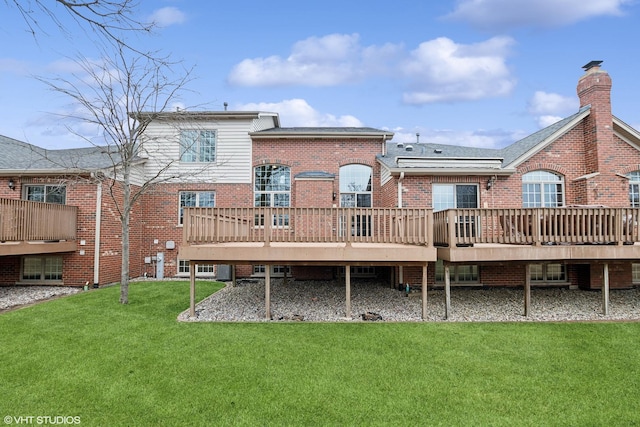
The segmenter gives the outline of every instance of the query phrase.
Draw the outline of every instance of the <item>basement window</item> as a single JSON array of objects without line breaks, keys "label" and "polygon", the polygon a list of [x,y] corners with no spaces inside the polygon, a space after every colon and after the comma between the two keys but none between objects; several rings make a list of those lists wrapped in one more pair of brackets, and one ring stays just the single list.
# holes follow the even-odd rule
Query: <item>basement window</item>
[{"label": "basement window", "polygon": [[21,269],[21,282],[31,283],[54,282],[62,283],[63,261],[61,256],[28,256],[22,258]]},{"label": "basement window", "polygon": [[566,266],[563,264],[558,263],[554,264],[530,264],[530,278],[532,282],[543,283],[556,282],[558,283],[567,281]]},{"label": "basement window", "polygon": [[[196,264],[196,277],[211,277],[215,275],[215,264]],[[190,275],[190,264],[188,260],[178,260],[178,268],[177,275],[181,276]]]},{"label": "basement window", "polygon": [[[450,265],[450,282],[453,284],[459,284],[463,285],[468,284],[475,284],[479,283],[479,270],[478,265]],[[445,283],[445,275],[444,264],[442,260],[437,260],[435,267],[435,279],[437,283]]]}]

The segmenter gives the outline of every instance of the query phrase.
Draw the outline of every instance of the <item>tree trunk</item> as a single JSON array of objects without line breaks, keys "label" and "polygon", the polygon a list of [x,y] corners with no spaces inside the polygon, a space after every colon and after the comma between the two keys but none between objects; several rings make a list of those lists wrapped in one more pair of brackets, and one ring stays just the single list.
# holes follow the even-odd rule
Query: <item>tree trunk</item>
[{"label": "tree trunk", "polygon": [[130,179],[128,167],[125,166],[123,170],[124,174],[123,179],[123,203],[121,223],[122,227],[122,253],[121,272],[120,295],[120,303],[124,304],[128,304],[129,278],[129,265],[130,245],[129,232],[131,205],[131,196]]}]

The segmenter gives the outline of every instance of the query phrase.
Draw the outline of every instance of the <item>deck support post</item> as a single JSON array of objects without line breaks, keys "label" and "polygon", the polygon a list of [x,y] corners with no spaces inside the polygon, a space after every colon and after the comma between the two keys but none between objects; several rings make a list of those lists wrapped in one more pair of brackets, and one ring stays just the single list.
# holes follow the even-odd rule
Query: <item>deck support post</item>
[{"label": "deck support post", "polygon": [[189,261],[190,271],[189,269],[190,277],[190,302],[189,317],[195,317],[195,287],[196,265],[195,261]]},{"label": "deck support post", "polygon": [[271,289],[270,291],[271,284],[270,265],[265,265],[265,318],[270,321],[271,317],[270,297]]},{"label": "deck support post", "polygon": [[602,298],[602,308],[604,316],[609,314],[609,270],[608,263],[604,263],[603,270],[603,275]]},{"label": "deck support post", "polygon": [[422,286],[421,293],[422,313],[421,317],[423,321],[427,319],[427,264],[424,264],[422,268]]},{"label": "deck support post", "polygon": [[345,317],[349,319],[352,317],[351,308],[351,283],[350,266],[346,264],[345,269],[345,291],[346,295],[345,300]]},{"label": "deck support post", "polygon": [[451,292],[450,269],[450,265],[447,261],[444,264],[445,288],[445,319],[448,319],[451,311]]},{"label": "deck support post", "polygon": [[524,300],[524,316],[527,317],[530,315],[531,295],[531,273],[530,275],[531,266],[528,262],[525,266],[525,277]]},{"label": "deck support post", "polygon": [[232,265],[231,266],[231,273],[232,283],[232,287],[236,287],[237,286],[236,275],[236,265],[234,264]]}]

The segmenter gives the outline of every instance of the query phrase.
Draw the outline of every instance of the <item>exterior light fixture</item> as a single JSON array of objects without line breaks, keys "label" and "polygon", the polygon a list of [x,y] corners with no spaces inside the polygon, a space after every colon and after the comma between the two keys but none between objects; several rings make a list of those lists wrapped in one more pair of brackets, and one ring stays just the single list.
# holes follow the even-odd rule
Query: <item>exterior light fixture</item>
[{"label": "exterior light fixture", "polygon": [[15,183],[13,179],[10,179],[8,182],[8,186],[10,190],[15,191]]},{"label": "exterior light fixture", "polygon": [[486,187],[487,190],[490,190],[495,182],[496,178],[496,176],[491,176],[487,182]]}]

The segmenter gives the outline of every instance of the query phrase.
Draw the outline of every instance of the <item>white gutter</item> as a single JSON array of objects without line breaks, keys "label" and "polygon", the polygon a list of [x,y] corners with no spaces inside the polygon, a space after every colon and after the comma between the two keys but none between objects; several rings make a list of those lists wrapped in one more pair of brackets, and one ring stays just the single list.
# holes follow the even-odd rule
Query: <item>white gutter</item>
[{"label": "white gutter", "polygon": [[96,197],[95,220],[95,231],[94,254],[94,271],[93,284],[95,285],[99,284],[100,260],[100,254],[101,238],[100,234],[101,228],[101,215],[102,193],[102,182],[98,182],[96,190]]}]

